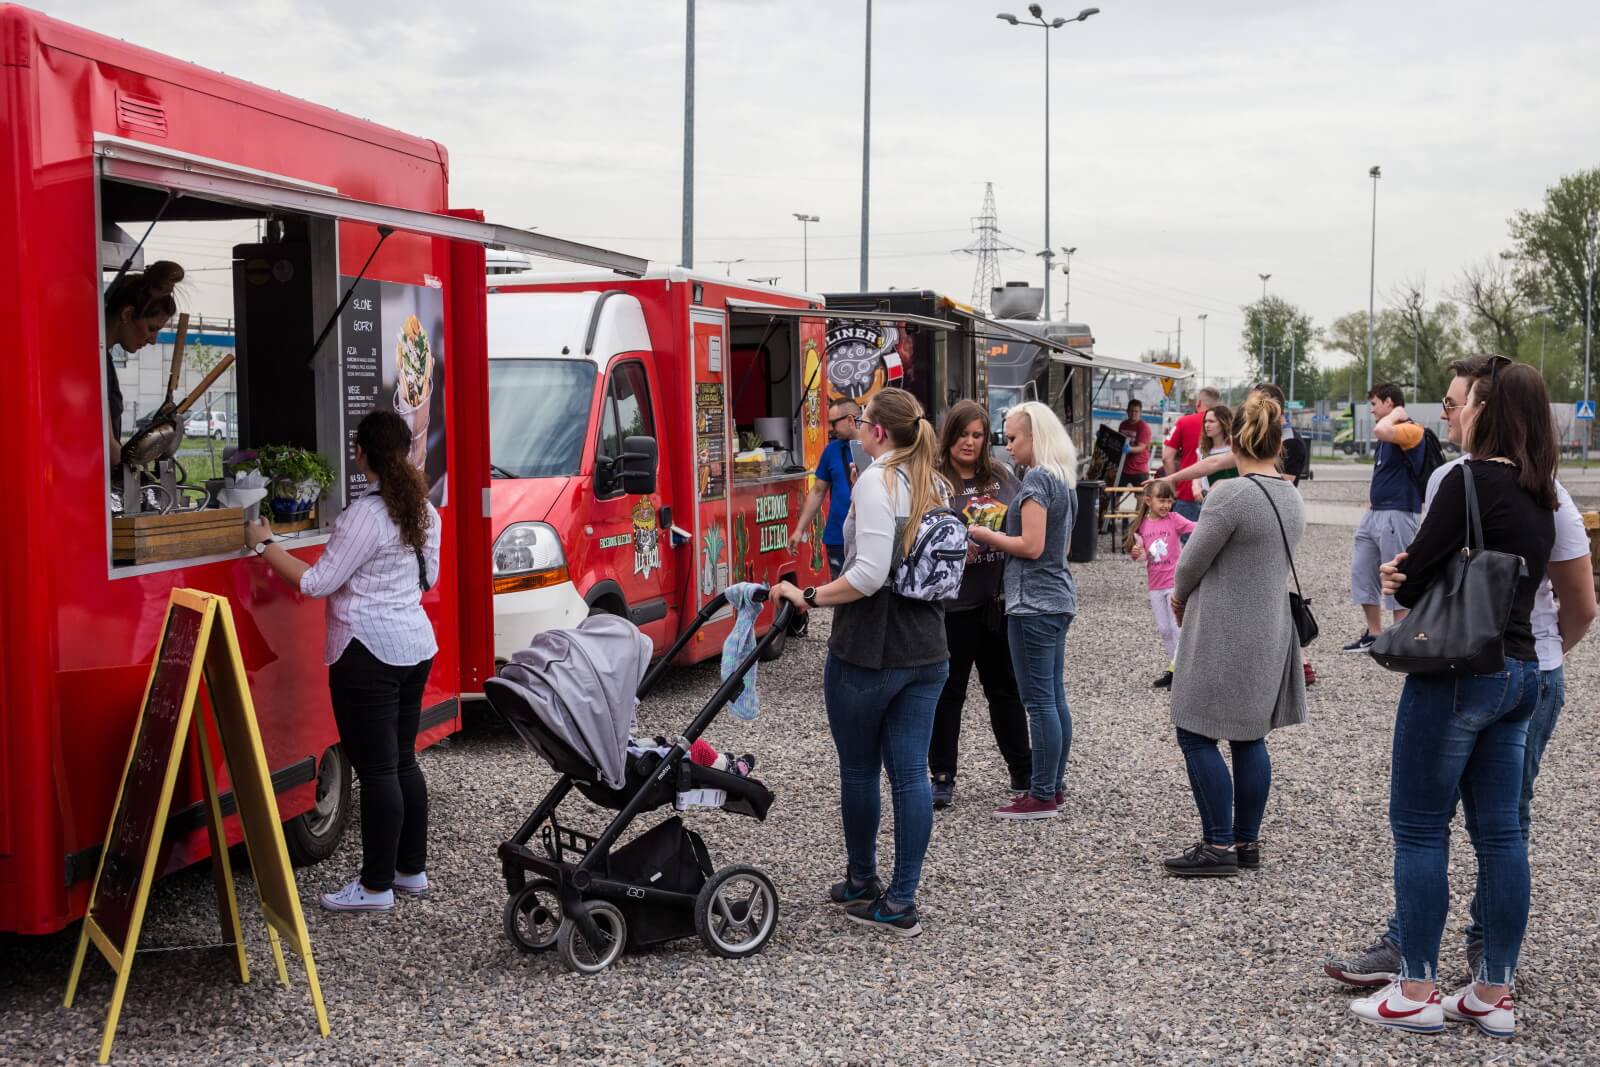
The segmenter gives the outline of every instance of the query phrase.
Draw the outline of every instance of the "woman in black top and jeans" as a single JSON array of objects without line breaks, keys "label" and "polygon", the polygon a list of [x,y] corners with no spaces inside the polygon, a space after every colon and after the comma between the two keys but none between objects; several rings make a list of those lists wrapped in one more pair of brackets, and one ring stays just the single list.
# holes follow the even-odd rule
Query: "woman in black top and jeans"
[{"label": "woman in black top and jeans", "polygon": [[[1018,793],[1029,789],[1031,769],[1029,727],[1012,664],[1002,589],[1005,553],[972,545],[958,595],[944,603],[944,625],[950,652],[950,674],[937,704],[928,761],[935,809],[947,808],[953,801],[961,723],[971,673],[975,665],[987,701],[992,732],[1008,769],[1011,790]],[[991,422],[984,407],[970,400],[957,402],[946,415],[940,435],[938,451],[939,471],[953,487],[951,506],[968,521],[998,530],[1018,490],[1018,480],[1007,467],[992,461],[990,451]]]},{"label": "woman in black top and jeans", "polygon": [[[1410,675],[1405,682],[1396,717],[1391,774],[1390,819],[1395,842],[1395,890],[1402,962],[1398,980],[1351,1007],[1362,1020],[1414,1032],[1438,1032],[1447,1018],[1472,1023],[1493,1036],[1510,1037],[1515,1029],[1511,986],[1528,915],[1530,875],[1519,815],[1527,724],[1539,696],[1540,676],[1530,614],[1554,541],[1556,438],[1544,382],[1533,368],[1501,360],[1490,375],[1476,380],[1460,415],[1486,548],[1521,556],[1527,568],[1517,583],[1504,639],[1504,670],[1480,676]],[[1450,899],[1447,878],[1450,825],[1459,796],[1477,859],[1479,917],[1485,933],[1484,956],[1471,985],[1443,998],[1437,988],[1437,957]],[[1384,588],[1408,609],[1449,572],[1448,564],[1466,547],[1466,486],[1462,469],[1447,474],[1409,550],[1383,566]]]}]

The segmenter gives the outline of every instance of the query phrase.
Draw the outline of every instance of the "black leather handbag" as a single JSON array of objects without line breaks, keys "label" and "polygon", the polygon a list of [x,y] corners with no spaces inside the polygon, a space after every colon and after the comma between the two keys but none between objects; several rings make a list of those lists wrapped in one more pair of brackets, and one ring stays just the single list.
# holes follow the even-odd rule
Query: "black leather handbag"
[{"label": "black leather handbag", "polygon": [[1467,517],[1466,543],[1405,617],[1378,636],[1369,651],[1375,660],[1385,668],[1402,673],[1473,675],[1495,673],[1504,669],[1504,637],[1518,581],[1528,573],[1525,560],[1518,555],[1486,549],[1471,467],[1462,463]]},{"label": "black leather handbag", "polygon": [[1280,528],[1280,534],[1290,566],[1295,585],[1295,591],[1288,594],[1291,616],[1301,648],[1305,648],[1316,639],[1320,632],[1318,624],[1311,610],[1311,602],[1303,596],[1294,565],[1293,554],[1288,544],[1285,530],[1279,513],[1269,491],[1256,480],[1257,475],[1248,476],[1266,496]]}]

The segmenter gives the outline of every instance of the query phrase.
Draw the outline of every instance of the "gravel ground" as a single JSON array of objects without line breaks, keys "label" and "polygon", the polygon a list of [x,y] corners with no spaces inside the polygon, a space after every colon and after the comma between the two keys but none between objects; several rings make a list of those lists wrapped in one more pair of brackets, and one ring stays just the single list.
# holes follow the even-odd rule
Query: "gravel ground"
[{"label": "gravel ground", "polygon": [[[1519,989],[1522,1035],[1505,1045],[1454,1026],[1442,1037],[1402,1036],[1358,1024],[1345,1008],[1351,995],[1319,972],[1323,955],[1365,945],[1390,906],[1390,840],[1385,816],[1390,728],[1399,677],[1334,651],[1357,617],[1344,603],[1350,531],[1315,526],[1302,552],[1303,573],[1323,624],[1309,726],[1273,736],[1274,778],[1261,873],[1220,882],[1165,879],[1157,863],[1197,838],[1198,824],[1161,694],[1147,687],[1162,663],[1137,566],[1119,557],[1076,568],[1085,610],[1070,635],[1068,685],[1075,721],[1066,818],[1040,823],[995,824],[988,811],[1005,797],[1005,777],[974,685],[956,807],[939,815],[921,894],[925,936],[901,943],[853,927],[820,898],[842,867],[834,759],[819,695],[822,630],[762,671],[763,712],[753,725],[721,719],[707,736],[722,748],[759,753],[762,775],[780,797],[767,823],[710,814],[695,817],[718,863],[753,862],[771,873],[783,898],[779,931],[765,953],[740,963],[715,959],[694,939],[626,958],[596,979],[566,975],[552,955],[519,956],[499,933],[504,890],[493,853],[554,779],[509,733],[482,724],[423,758],[433,795],[433,896],[385,916],[331,916],[315,907],[316,894],[349,876],[360,858],[355,832],[332,862],[301,873],[300,885],[334,1033],[317,1038],[302,974],[286,990],[274,984],[262,928],[245,907],[254,981],[238,986],[217,951],[143,953],[133,974],[115,1055],[117,1063],[496,1063],[516,1058],[599,1064],[1004,1063],[1190,1063],[1243,1058],[1262,1063],[1593,1063],[1600,1059],[1597,815],[1591,774],[1600,746],[1587,684],[1598,672],[1592,640],[1568,661],[1569,703],[1539,779],[1533,859],[1535,894]],[[0,1059],[11,1063],[92,1062],[111,985],[108,967],[92,959],[75,1009],[59,1006],[76,934],[0,942]],[[166,880],[156,893],[144,946],[175,946],[215,940],[210,879],[199,869]],[[679,727],[714,686],[712,673],[679,671],[643,711],[649,729]],[[1466,971],[1457,936],[1474,865],[1463,834],[1456,837],[1452,881],[1457,897],[1441,967],[1452,984]]]}]

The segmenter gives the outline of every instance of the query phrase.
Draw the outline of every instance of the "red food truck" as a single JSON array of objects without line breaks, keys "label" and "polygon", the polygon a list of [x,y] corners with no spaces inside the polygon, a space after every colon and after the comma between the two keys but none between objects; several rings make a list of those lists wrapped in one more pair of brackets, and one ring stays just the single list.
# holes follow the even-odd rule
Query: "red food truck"
[{"label": "red food truck", "polygon": [[[819,515],[811,540],[792,553],[787,544],[827,437],[826,318],[820,299],[671,267],[632,280],[606,275],[498,275],[490,279],[488,331],[496,657],[504,660],[543,630],[571,625],[594,611],[628,616],[664,652],[703,606],[733,582],[789,579],[805,586],[826,581]],[[731,620],[707,624],[681,655],[689,663],[718,654]],[[767,607],[757,627],[772,619]]]},{"label": "red food truck", "polygon": [[[323,669],[323,604],[299,596],[242,549],[242,511],[228,512],[171,456],[143,471],[152,488],[108,472],[109,394],[118,372],[106,338],[102,288],[141,256],[191,249],[191,278],[208,269],[233,302],[239,446],[292,445],[323,457],[338,477],[289,543],[294,554],[314,561],[359,482],[347,451],[359,417],[375,407],[392,407],[413,425],[413,454],[444,520],[442,577],[423,599],[441,645],[426,695],[421,746],[457,728],[461,693],[479,691],[492,668],[484,246],[507,248],[640,274],[643,261],[482,222],[477,212],[449,211],[447,154],[437,145],[7,5],[0,6],[0,247],[0,347],[7,353],[9,505],[0,547],[0,932],[46,933],[82,915],[170,590],[189,586],[230,599],[291,851],[300,862],[329,855],[350,814],[350,772],[338,749]],[[205,856],[197,758],[190,752],[167,833],[166,871]]]}]

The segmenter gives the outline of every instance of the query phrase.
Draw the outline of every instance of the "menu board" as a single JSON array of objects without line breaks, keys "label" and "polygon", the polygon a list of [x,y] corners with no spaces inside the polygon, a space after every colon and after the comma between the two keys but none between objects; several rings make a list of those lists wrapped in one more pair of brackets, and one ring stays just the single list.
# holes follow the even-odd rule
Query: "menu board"
[{"label": "menu board", "polygon": [[699,383],[696,387],[696,400],[695,415],[697,484],[701,501],[720,500],[725,496],[727,473],[726,438],[726,414],[724,402],[724,386],[719,383]]},{"label": "menu board", "polygon": [[[367,491],[366,479],[354,466],[355,433],[362,418],[375,409],[398,413],[411,431],[410,461],[425,475],[431,501],[442,508],[447,502],[447,467],[444,394],[444,344],[443,294],[439,288],[366,280],[357,282],[340,319],[343,412],[346,441],[346,502]],[[354,279],[341,278],[341,286],[348,287]]]},{"label": "menu board", "polygon": [[166,778],[175,773],[179,746],[188,731],[180,731],[188,715],[188,697],[197,680],[196,652],[204,614],[174,602],[169,609],[156,663],[140,717],[134,748],[122,785],[89,914],[104,935],[120,949],[127,944],[138,891],[152,844],[159,844],[162,828],[156,825],[163,799],[171,794]]}]

